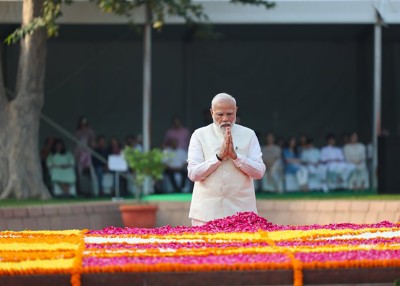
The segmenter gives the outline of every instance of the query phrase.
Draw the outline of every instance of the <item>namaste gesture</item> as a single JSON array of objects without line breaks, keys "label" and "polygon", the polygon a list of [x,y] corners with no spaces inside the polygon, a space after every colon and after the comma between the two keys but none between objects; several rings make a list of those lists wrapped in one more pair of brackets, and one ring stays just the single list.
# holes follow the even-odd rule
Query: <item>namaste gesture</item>
[{"label": "namaste gesture", "polygon": [[237,154],[236,154],[232,138],[231,127],[232,126],[227,126],[226,128],[225,126],[224,140],[220,150],[218,154],[217,155],[220,159],[225,160],[228,158],[232,158],[230,159],[235,160],[237,159]]}]

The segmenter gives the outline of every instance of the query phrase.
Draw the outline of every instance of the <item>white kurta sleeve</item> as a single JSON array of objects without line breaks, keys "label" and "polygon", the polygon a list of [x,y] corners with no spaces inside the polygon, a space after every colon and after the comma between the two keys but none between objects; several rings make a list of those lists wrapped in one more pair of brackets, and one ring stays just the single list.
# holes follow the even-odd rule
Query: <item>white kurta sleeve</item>
[{"label": "white kurta sleeve", "polygon": [[261,179],[265,173],[266,167],[262,159],[262,154],[259,142],[255,134],[253,134],[250,145],[249,151],[247,157],[239,154],[237,154],[237,159],[233,161],[236,167],[249,176],[254,179]]},{"label": "white kurta sleeve", "polygon": [[215,171],[222,163],[222,162],[218,160],[216,156],[212,157],[207,160],[205,160],[201,145],[200,140],[196,137],[199,135],[195,132],[191,137],[189,146],[188,151],[188,176],[190,180],[194,181],[200,181],[206,179],[208,175]]}]

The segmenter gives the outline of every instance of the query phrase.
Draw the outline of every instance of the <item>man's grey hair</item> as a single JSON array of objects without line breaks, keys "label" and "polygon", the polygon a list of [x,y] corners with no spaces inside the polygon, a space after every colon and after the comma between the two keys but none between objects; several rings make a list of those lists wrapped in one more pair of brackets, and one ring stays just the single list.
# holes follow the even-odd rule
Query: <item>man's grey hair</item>
[{"label": "man's grey hair", "polygon": [[236,101],[234,97],[226,93],[220,93],[213,97],[211,104],[211,108],[213,108],[217,102],[226,101],[230,101],[234,103],[234,104],[236,108]]}]

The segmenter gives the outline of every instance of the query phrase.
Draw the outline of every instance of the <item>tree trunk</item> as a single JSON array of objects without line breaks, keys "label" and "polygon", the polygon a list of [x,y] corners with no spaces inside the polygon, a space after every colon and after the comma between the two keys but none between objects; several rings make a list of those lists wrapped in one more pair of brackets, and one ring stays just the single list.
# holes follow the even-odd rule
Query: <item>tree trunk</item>
[{"label": "tree trunk", "polygon": [[0,192],[4,190],[7,184],[9,175],[8,174],[8,155],[7,157],[8,149],[8,145],[9,141],[7,140],[8,128],[8,118],[7,99],[5,90],[4,85],[3,76],[2,72],[3,66],[2,62],[3,58],[2,54],[0,52]]},{"label": "tree trunk", "polygon": [[[1,129],[0,136],[1,147],[0,152],[0,174],[6,175],[0,175],[1,199],[10,197],[23,198],[50,198],[49,193],[43,182],[39,153],[38,140],[40,113],[43,105],[44,93],[44,84],[46,49],[46,30],[39,29],[21,40],[20,54],[17,78],[16,95],[11,100],[7,100],[2,83],[0,86],[0,125]],[[27,24],[35,17],[42,15],[43,0],[23,0],[22,25]]]}]

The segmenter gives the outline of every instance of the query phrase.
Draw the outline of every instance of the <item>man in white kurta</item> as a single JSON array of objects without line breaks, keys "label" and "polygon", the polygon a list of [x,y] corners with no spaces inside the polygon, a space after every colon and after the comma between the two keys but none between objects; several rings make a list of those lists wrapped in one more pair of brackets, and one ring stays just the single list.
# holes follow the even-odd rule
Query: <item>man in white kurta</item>
[{"label": "man in white kurta", "polygon": [[235,99],[228,94],[222,93],[213,98],[211,112],[214,122],[207,126],[197,129],[192,135],[189,146],[188,155],[188,177],[195,182],[189,216],[192,220],[192,225],[200,225],[211,220],[228,216],[247,211],[257,213],[255,193],[253,179],[261,179],[265,171],[265,166],[262,160],[262,155],[259,143],[254,131],[248,128],[235,124],[237,107]]}]

